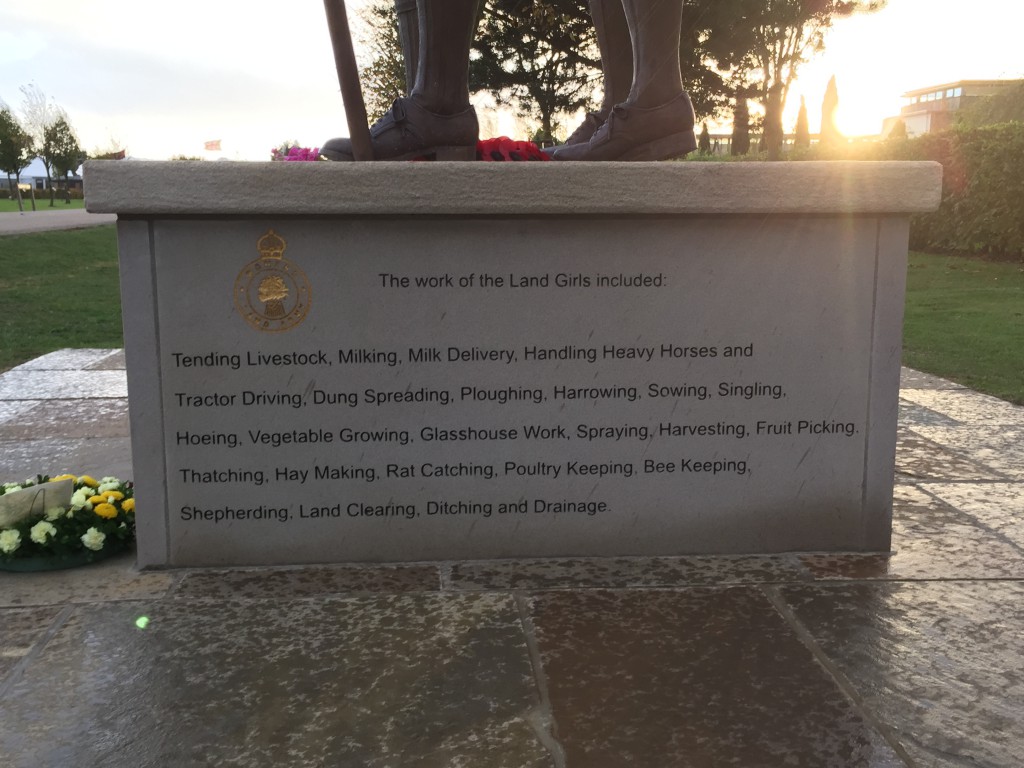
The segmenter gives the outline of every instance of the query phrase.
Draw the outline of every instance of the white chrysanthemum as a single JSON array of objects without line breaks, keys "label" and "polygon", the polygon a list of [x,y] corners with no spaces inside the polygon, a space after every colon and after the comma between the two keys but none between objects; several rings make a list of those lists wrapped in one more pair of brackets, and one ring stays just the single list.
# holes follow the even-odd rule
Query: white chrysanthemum
[{"label": "white chrysanthemum", "polygon": [[118,478],[111,476],[107,476],[100,479],[100,485],[112,484],[114,486],[118,486],[122,483]]},{"label": "white chrysanthemum", "polygon": [[116,480],[112,482],[102,482],[97,489],[96,493],[102,495],[102,494],[112,490],[116,490],[120,487],[120,482]]},{"label": "white chrysanthemum", "polygon": [[0,552],[6,554],[10,554],[17,550],[21,543],[21,536],[19,531],[15,530],[5,530],[0,533]]},{"label": "white chrysanthemum", "polygon": [[4,483],[3,486],[5,493],[11,493],[18,490],[20,490],[24,487],[20,484],[11,482],[12,483]]},{"label": "white chrysanthemum", "polygon": [[46,520],[51,522],[56,520],[65,515],[66,509],[60,506],[55,506],[46,510],[45,517]]},{"label": "white chrysanthemum", "polygon": [[45,521],[40,521],[33,526],[30,530],[30,537],[33,542],[43,545],[47,543],[47,537],[54,538],[58,530],[49,522]]},{"label": "white chrysanthemum", "polygon": [[103,548],[106,535],[94,527],[90,527],[87,531],[81,538],[83,545],[89,549],[97,552]]},{"label": "white chrysanthemum", "polygon": [[88,500],[92,494],[90,489],[86,487],[76,490],[71,497],[71,504],[73,509],[80,509],[85,507],[89,503]]}]

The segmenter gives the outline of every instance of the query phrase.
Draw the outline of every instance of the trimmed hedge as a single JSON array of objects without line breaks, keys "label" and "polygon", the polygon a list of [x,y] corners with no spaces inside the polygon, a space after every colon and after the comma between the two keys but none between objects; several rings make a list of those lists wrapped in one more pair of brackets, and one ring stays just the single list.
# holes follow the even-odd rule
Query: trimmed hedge
[{"label": "trimmed hedge", "polygon": [[944,165],[942,202],[937,212],[914,217],[911,230],[911,246],[916,249],[960,251],[1018,257],[1024,256],[1024,123],[1014,122],[975,128],[958,128],[942,133],[883,144],[880,149],[885,159],[934,160]]}]

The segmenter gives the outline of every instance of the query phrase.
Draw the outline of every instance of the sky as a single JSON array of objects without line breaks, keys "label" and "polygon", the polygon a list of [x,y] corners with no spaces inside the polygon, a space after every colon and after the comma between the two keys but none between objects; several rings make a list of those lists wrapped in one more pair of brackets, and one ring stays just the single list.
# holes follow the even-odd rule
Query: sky
[{"label": "sky", "polygon": [[[245,160],[268,160],[270,148],[288,140],[315,147],[330,137],[348,134],[321,0],[227,2],[223,0],[178,0],[162,3],[141,3],[136,0],[48,0],[44,2],[0,1],[0,98],[17,112],[23,104],[19,86],[34,84],[68,113],[85,151],[103,150],[118,144],[134,157],[159,160],[178,154]],[[840,95],[839,126],[848,135],[877,134],[885,117],[898,114],[902,92],[963,79],[1024,78],[1024,48],[1019,43],[1024,7],[1006,0],[975,0],[969,4],[947,0],[891,0],[883,11],[839,20],[826,39],[826,51],[804,66],[790,96],[783,127],[792,131],[802,94],[806,99],[811,130],[816,132],[827,79],[836,75]],[[515,129],[508,119],[483,124],[505,133]],[[349,14],[354,20],[364,0],[349,0]],[[221,151],[205,151],[204,142],[221,140]]]}]

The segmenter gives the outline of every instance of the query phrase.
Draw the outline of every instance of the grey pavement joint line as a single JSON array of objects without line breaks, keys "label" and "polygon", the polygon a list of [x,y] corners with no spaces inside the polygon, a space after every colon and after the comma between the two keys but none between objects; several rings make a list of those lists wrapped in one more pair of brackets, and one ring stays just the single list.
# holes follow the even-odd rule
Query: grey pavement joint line
[{"label": "grey pavement joint line", "polygon": [[856,710],[880,735],[909,768],[923,768],[917,764],[902,745],[894,730],[879,718],[875,714],[867,705],[855,686],[823,650],[813,636],[799,620],[780,593],[778,586],[764,585],[760,587],[765,596],[813,657],[825,670],[840,690],[853,704]]},{"label": "grey pavement joint line", "polygon": [[542,745],[549,751],[555,768],[566,768],[566,758],[565,753],[555,734],[555,721],[551,706],[549,692],[534,628],[527,603],[523,593],[516,591],[514,597],[519,614],[524,636],[533,670],[539,698],[538,704],[527,714],[527,719]]},{"label": "grey pavement joint line", "polygon": [[22,676],[27,668],[36,660],[51,640],[64,626],[75,610],[75,605],[65,605],[39,639],[34,642],[29,652],[16,663],[7,676],[5,680],[0,681],[0,700],[4,699],[15,684]]}]

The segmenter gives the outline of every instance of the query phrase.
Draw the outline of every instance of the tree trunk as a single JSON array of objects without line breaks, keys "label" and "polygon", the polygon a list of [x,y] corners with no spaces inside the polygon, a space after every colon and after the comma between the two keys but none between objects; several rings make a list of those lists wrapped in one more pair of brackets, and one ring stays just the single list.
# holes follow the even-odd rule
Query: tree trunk
[{"label": "tree trunk", "polygon": [[763,134],[769,160],[780,160],[783,138],[782,121],[781,86],[775,85],[769,91],[765,103],[764,127]]}]

